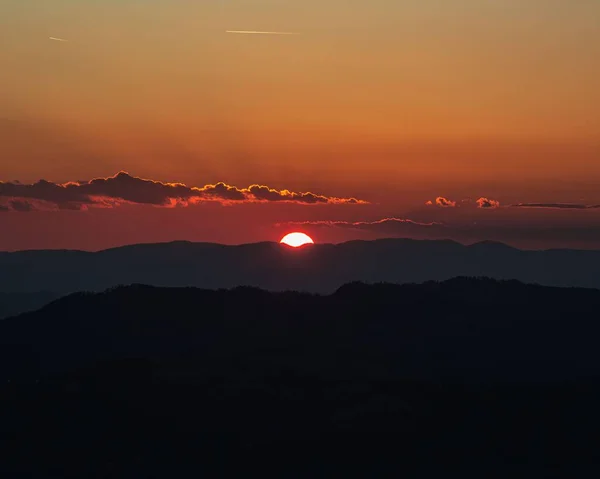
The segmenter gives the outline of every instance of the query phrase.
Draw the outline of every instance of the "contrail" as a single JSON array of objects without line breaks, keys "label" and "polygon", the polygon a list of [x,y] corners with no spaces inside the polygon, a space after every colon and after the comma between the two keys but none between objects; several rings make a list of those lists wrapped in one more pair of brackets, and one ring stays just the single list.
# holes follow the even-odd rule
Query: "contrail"
[{"label": "contrail", "polygon": [[49,37],[49,39],[53,41],[64,42],[68,42],[68,40],[60,38],[54,37]]},{"label": "contrail", "polygon": [[226,33],[241,34],[248,34],[269,35],[299,35],[299,33],[291,32],[281,32],[259,31],[243,31],[227,30]]}]

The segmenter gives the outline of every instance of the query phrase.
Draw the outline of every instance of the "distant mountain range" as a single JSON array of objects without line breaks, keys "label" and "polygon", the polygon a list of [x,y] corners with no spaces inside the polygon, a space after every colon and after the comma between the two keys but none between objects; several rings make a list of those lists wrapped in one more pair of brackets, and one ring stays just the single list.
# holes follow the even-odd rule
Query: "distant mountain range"
[{"label": "distant mountain range", "polygon": [[498,279],[511,279],[551,286],[600,288],[600,251],[558,250],[536,251],[519,250],[500,243],[484,242],[467,246],[451,241],[429,241],[402,239],[385,239],[373,241],[353,241],[340,244],[317,244],[296,249],[270,242],[233,246],[208,243],[177,242],[158,244],[139,244],[96,252],[65,250],[45,250],[0,253],[0,293],[37,293],[41,291],[64,294],[79,291],[102,291],[113,286],[138,283],[159,286],[190,286],[213,289],[248,285],[273,291],[290,290],[324,293],[331,293],[343,284],[354,281],[403,283],[450,279],[459,276],[483,276]]}]

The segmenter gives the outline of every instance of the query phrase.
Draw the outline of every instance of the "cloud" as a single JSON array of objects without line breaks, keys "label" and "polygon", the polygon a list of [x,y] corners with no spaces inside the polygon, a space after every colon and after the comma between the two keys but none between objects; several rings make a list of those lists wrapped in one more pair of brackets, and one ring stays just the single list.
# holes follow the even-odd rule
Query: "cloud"
[{"label": "cloud", "polygon": [[484,197],[480,197],[480,198],[476,200],[476,203],[478,208],[487,209],[492,209],[499,208],[500,206],[500,202],[496,200],[490,199]]},{"label": "cloud", "polygon": [[310,204],[324,203],[337,204],[365,204],[365,202],[354,198],[347,198],[327,197],[309,192],[305,193],[297,193],[286,190],[280,190],[280,191],[264,186],[255,184],[250,186],[244,191],[249,193],[251,196],[260,201],[281,201],[296,202]]},{"label": "cloud", "polygon": [[361,221],[357,222],[339,221],[314,221],[292,222],[279,223],[274,226],[278,227],[283,226],[291,226],[331,228],[339,228],[359,230],[375,231],[390,234],[406,234],[412,231],[426,228],[437,227],[444,228],[443,224],[435,222],[421,222],[400,218],[390,217],[372,221]]},{"label": "cloud", "polygon": [[49,37],[49,40],[60,42],[68,42],[68,40],[66,39],[55,37],[51,37],[53,36]]},{"label": "cloud", "polygon": [[437,206],[442,207],[454,207],[456,206],[456,202],[440,196],[436,198],[435,203]]},{"label": "cloud", "polygon": [[291,32],[286,32],[264,31],[256,31],[234,30],[226,30],[226,33],[235,34],[239,34],[262,35],[299,35],[299,33]]},{"label": "cloud", "polygon": [[[424,205],[431,206],[435,205],[442,208],[453,208],[457,206],[457,202],[441,196],[440,196],[435,199],[435,202],[428,200]],[[499,201],[490,199],[484,197],[480,197],[475,203],[478,208],[488,209],[492,209],[500,207]],[[472,202],[472,198],[465,198],[460,201],[463,203],[468,204]]]},{"label": "cloud", "polygon": [[84,209],[89,206],[113,207],[123,203],[142,204],[158,206],[181,206],[206,201],[215,201],[227,204],[245,202],[261,203],[280,202],[303,204],[367,204],[368,202],[354,198],[343,198],[324,196],[309,192],[294,192],[287,190],[278,190],[262,185],[252,185],[247,188],[240,188],[220,182],[199,187],[191,187],[181,183],[168,183],[136,177],[122,171],[116,175],[105,178],[97,178],[89,181],[71,182],[60,184],[42,180],[32,184],[25,184],[14,182],[0,182],[0,196],[19,201],[36,200],[63,209]]},{"label": "cloud", "polygon": [[572,203],[521,203],[517,204],[511,205],[511,207],[520,208],[535,208],[558,209],[577,210],[596,209],[600,209],[600,205],[570,204]]},{"label": "cloud", "polygon": [[421,226],[426,226],[441,225],[441,223],[431,222],[419,222],[407,219],[391,217],[389,218],[384,218],[379,220],[371,221],[350,222],[344,221],[330,221],[332,220],[321,221],[287,222],[288,225],[314,225],[332,227],[346,227],[357,228],[375,226],[385,224],[397,223],[404,224],[411,224]]},{"label": "cloud", "polygon": [[15,211],[22,212],[28,212],[34,210],[34,206],[29,202],[27,201],[17,200],[13,200],[9,202],[10,208]]}]

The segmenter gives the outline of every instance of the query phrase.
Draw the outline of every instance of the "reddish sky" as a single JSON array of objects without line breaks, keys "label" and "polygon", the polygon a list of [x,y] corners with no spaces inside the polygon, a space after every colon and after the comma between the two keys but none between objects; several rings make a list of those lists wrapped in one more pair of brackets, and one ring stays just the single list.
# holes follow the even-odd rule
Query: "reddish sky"
[{"label": "reddish sky", "polygon": [[[197,2],[178,0],[52,0],[6,0],[0,3],[0,208],[0,251],[33,248],[98,249],[128,243],[182,239],[234,243],[277,239],[290,229],[304,229],[321,242],[397,235],[427,238],[449,237],[464,242],[492,239],[531,248],[564,247],[600,248],[600,166],[600,3],[596,0],[505,0],[501,3],[476,0],[355,1],[329,0],[212,0]],[[277,31],[296,35],[234,34],[226,30]],[[221,182],[233,188],[206,188]],[[248,188],[256,183],[270,189]]]}]

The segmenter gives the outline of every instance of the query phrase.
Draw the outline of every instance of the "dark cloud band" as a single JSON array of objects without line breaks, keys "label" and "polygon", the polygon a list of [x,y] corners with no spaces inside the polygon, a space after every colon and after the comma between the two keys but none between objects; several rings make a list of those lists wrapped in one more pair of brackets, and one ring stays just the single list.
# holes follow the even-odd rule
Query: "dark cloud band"
[{"label": "dark cloud band", "polygon": [[[317,221],[289,222],[285,223],[286,225],[307,226],[336,227],[341,228],[364,229],[384,228],[388,226],[394,226],[392,227],[403,226],[427,227],[436,226],[441,226],[441,223],[431,222],[419,222],[408,219],[405,219],[392,217],[373,221],[350,222],[344,221]],[[276,226],[279,226],[283,223],[281,223]]]},{"label": "dark cloud band", "polygon": [[520,203],[518,204],[511,205],[511,207],[518,208],[528,208],[551,209],[581,210],[594,209],[600,209],[600,205],[587,205],[583,204],[561,203]]},{"label": "dark cloud band", "polygon": [[209,184],[202,187],[191,187],[181,183],[168,183],[135,177],[123,171],[113,176],[84,182],[71,182],[60,184],[42,180],[32,184],[24,184],[13,182],[0,182],[0,199],[7,198],[2,207],[18,211],[29,211],[36,207],[36,202],[53,206],[63,209],[84,209],[88,206],[97,206],[112,207],[122,203],[145,204],[159,206],[186,205],[206,201],[215,201],[224,203],[259,202],[286,202],[302,204],[367,204],[368,202],[354,198],[341,198],[321,195],[310,192],[294,192],[287,190],[278,190],[262,185],[252,185],[246,188],[240,188],[223,183]]}]

